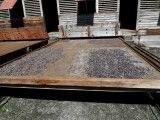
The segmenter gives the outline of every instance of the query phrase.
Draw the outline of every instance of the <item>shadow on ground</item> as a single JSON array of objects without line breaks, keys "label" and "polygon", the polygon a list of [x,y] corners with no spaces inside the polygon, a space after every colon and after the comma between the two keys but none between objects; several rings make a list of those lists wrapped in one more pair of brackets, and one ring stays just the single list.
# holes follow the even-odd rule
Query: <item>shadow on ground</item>
[{"label": "shadow on ground", "polygon": [[68,101],[87,102],[106,103],[114,103],[133,104],[153,104],[153,102],[155,102],[160,103],[160,95],[156,94],[156,101],[152,101],[147,94],[147,93],[126,92],[96,92],[72,91],[64,91],[46,90],[41,90],[23,89],[16,89],[0,88],[1,94],[0,92],[0,96],[9,96],[19,98],[27,98],[34,99],[51,100]]}]

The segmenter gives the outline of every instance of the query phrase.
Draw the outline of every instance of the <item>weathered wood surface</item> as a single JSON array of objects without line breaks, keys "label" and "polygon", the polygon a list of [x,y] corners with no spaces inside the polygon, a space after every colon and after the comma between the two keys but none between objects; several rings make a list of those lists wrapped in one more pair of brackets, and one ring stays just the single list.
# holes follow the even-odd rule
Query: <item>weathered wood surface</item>
[{"label": "weathered wood surface", "polygon": [[50,86],[52,86],[54,89],[54,86],[63,86],[64,88],[67,87],[88,87],[106,88],[111,88],[128,89],[132,89],[153,90],[160,90],[160,79],[117,79],[99,78],[61,78],[43,77],[28,77],[24,76],[20,77],[12,77],[14,76],[9,77],[1,76],[0,79],[0,86],[7,85],[11,85],[9,86],[16,85],[22,85],[20,86],[31,85],[35,87],[42,86],[43,86],[46,88]]},{"label": "weathered wood surface", "polygon": [[[96,0],[95,2],[96,4],[95,9],[96,9],[94,14],[90,14],[82,15],[78,14],[78,2],[72,1],[61,0],[57,0],[58,11],[59,17],[59,26],[60,38],[80,37],[91,37],[110,36],[115,36],[118,34],[119,26],[119,9],[120,1],[118,0]],[[105,24],[113,24],[113,26],[108,26]],[[67,26],[70,26],[74,28],[70,28]]]},{"label": "weathered wood surface", "polygon": [[86,25],[82,26],[72,25],[67,25],[59,26],[59,30],[60,32],[59,37],[62,38],[77,37],[93,37],[98,36],[96,37],[103,36],[114,36],[118,35],[119,28],[119,24],[115,22],[108,22],[106,23],[99,23],[92,25],[94,26]]},{"label": "weathered wood surface", "polygon": [[19,50],[24,49],[31,46],[35,46],[34,45],[42,43],[44,41],[22,41],[20,42],[0,42],[0,57],[4,56],[11,53],[15,52]]},{"label": "weathered wood surface", "polygon": [[[120,0],[95,0],[96,4],[95,9],[96,7],[96,13],[111,12],[119,12],[119,8]],[[76,2],[73,0],[67,0],[69,1],[65,0],[57,0],[58,12],[59,15],[69,14],[73,14],[73,13],[77,14],[78,12],[78,2]]]},{"label": "weathered wood surface", "polygon": [[[4,20],[0,19],[0,28],[11,28],[11,21],[8,19],[2,19]],[[0,14],[1,14],[1,13],[0,12]]]},{"label": "weathered wood surface", "polygon": [[136,27],[137,31],[139,29],[160,29],[160,6],[159,8],[160,4],[160,1],[158,0],[140,0],[139,3],[137,19],[137,29]]},{"label": "weathered wood surface", "polygon": [[28,18],[23,18],[24,26],[24,27],[35,26],[39,26],[44,27],[44,18],[40,17],[26,17]]},{"label": "weathered wood surface", "polygon": [[59,28],[59,32],[60,32],[59,36],[60,38],[75,37],[91,37],[96,36],[94,37],[105,36],[116,36],[119,30],[120,26],[119,27],[118,16],[118,12],[110,12],[106,13],[102,13],[100,14],[96,13],[93,15],[87,15],[89,16],[82,15],[78,16],[73,14],[71,15],[65,15],[59,16],[60,23]]},{"label": "weathered wood surface", "polygon": [[85,25],[85,24],[90,22],[90,23],[94,24],[99,23],[114,22],[119,22],[118,17],[119,19],[119,13],[117,12],[107,12],[105,13],[95,13],[91,15],[80,15],[76,16],[78,15],[76,14],[60,15],[59,18],[59,25],[77,25],[79,23],[81,25]]},{"label": "weathered wood surface", "polygon": [[138,30],[138,35],[160,35],[160,29],[145,29],[143,30]]}]

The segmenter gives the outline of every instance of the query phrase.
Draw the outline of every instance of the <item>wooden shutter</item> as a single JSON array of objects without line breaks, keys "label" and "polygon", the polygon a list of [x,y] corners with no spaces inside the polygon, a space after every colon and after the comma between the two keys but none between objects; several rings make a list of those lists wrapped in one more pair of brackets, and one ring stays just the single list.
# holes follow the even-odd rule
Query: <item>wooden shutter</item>
[{"label": "wooden shutter", "polygon": [[140,0],[139,4],[137,24],[137,30],[140,29],[160,29],[160,0]]},{"label": "wooden shutter", "polygon": [[73,0],[59,0],[59,14],[64,14],[77,13],[77,2],[76,2]]},{"label": "wooden shutter", "polygon": [[[6,9],[4,10],[0,10],[0,19],[9,19],[10,17],[9,12],[10,11]],[[1,5],[4,0],[0,0],[0,7]]]},{"label": "wooden shutter", "polygon": [[25,17],[32,16],[43,16],[43,14],[40,0],[23,0],[23,5],[25,13]]},{"label": "wooden shutter", "polygon": [[118,9],[119,3],[118,5],[118,0],[99,0],[99,2],[98,6],[99,10],[97,11],[102,12],[115,12],[120,11]]}]

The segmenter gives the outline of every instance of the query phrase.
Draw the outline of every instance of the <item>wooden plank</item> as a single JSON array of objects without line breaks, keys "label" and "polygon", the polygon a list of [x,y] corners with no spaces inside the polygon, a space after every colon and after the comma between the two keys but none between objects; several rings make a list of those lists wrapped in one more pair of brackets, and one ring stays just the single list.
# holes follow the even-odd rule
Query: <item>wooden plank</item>
[{"label": "wooden plank", "polygon": [[138,35],[160,35],[160,29],[145,29],[143,30],[138,30]]},{"label": "wooden plank", "polygon": [[23,41],[19,42],[0,42],[0,57],[4,56],[11,53],[15,52],[28,47],[33,46],[37,44],[39,44],[43,42],[44,41]]},{"label": "wooden plank", "polygon": [[107,12],[109,13],[105,12],[107,13],[94,13],[94,15],[86,15],[88,16],[84,15],[80,15],[76,16],[78,15],[76,14],[60,15],[59,18],[59,25],[77,25],[78,23],[83,24],[85,24],[89,22],[90,21],[91,23],[93,19],[93,24],[100,23],[100,24],[105,23],[103,24],[110,22],[117,22],[117,23],[119,22],[118,17],[119,19],[119,13],[117,12]]},{"label": "wooden plank", "polygon": [[[11,22],[9,18],[5,19],[2,18],[1,20],[1,10],[0,12],[0,28],[11,28]],[[2,21],[2,19],[3,19],[3,20]]]},{"label": "wooden plank", "polygon": [[24,27],[36,26],[40,26],[44,27],[44,18],[40,17],[28,17],[23,19],[24,23]]},{"label": "wooden plank", "polygon": [[155,90],[160,91],[160,79],[118,79],[100,78],[62,78],[44,77],[28,77],[24,76],[18,77],[9,76],[11,77],[5,76],[1,76],[0,79],[0,86],[8,85],[12,86],[13,85],[22,85],[20,86],[31,85],[36,87],[41,86],[45,86],[43,87],[47,88],[47,86],[52,86],[53,88],[57,86],[72,87],[91,87],[104,88],[108,88],[131,89],[136,89]]}]

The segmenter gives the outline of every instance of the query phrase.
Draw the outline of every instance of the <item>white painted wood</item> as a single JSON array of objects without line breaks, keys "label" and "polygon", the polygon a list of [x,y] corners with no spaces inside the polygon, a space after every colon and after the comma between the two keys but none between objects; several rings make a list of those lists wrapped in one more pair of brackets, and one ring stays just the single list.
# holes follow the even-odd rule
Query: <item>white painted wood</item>
[{"label": "white painted wood", "polygon": [[59,16],[60,14],[60,9],[59,4],[59,0],[55,0],[57,1],[57,10]]},{"label": "white painted wood", "polygon": [[140,0],[139,2],[137,19],[137,23],[136,30],[143,29],[160,29],[160,0]]},{"label": "white painted wood", "polygon": [[99,0],[99,12],[117,12],[118,6],[118,0]]},{"label": "white painted wood", "polygon": [[140,8],[141,0],[138,0],[138,1],[137,14],[136,26],[136,30],[138,30],[138,28],[139,16]]},{"label": "white painted wood", "polygon": [[[9,19],[10,17],[10,15],[9,10],[5,9],[6,10],[0,10],[0,19]],[[1,5],[4,0],[0,0],[0,7]]]},{"label": "white painted wood", "polygon": [[43,18],[43,11],[42,2],[43,1],[39,0],[40,5],[41,15]]},{"label": "white painted wood", "polygon": [[25,19],[27,17],[25,8],[24,1],[25,0],[22,0],[22,4],[24,15]]},{"label": "white painted wood", "polygon": [[77,13],[77,2],[76,2],[73,0],[59,0],[59,15],[67,14],[76,13]]},{"label": "white painted wood", "polygon": [[9,10],[7,9],[3,10],[0,10],[0,19],[10,19],[10,17]]},{"label": "white painted wood", "polygon": [[24,4],[23,2],[24,6],[25,12],[26,15],[24,16],[28,17],[32,17],[33,16],[34,17],[39,16],[37,17],[42,17],[43,16],[43,12],[40,4],[40,0],[23,0]]},{"label": "white painted wood", "polygon": [[99,13],[99,0],[96,0],[96,13]]}]

